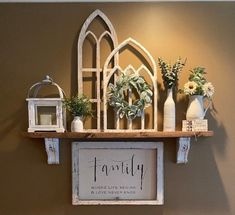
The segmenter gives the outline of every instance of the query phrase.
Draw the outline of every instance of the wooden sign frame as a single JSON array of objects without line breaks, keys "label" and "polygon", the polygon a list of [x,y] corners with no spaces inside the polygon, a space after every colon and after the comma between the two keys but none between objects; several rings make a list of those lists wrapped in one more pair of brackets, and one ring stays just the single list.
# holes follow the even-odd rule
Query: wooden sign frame
[{"label": "wooden sign frame", "polygon": [[[72,204],[75,205],[162,205],[164,192],[163,185],[163,143],[159,142],[72,142]],[[114,161],[119,163],[122,156],[124,160],[133,153],[137,153],[138,162],[142,162],[142,168],[145,164],[145,177],[150,177],[144,179],[151,183],[146,183],[142,186],[146,186],[147,193],[142,194],[139,187],[131,186],[129,187],[125,185],[135,184],[137,179],[129,176],[119,176],[120,172],[112,178],[107,178],[101,170],[101,164],[97,165],[100,169],[100,177],[104,177],[100,181],[101,185],[103,183],[103,179],[108,181],[107,186],[100,186],[100,184],[94,181],[90,175],[95,173],[93,164],[87,164],[93,162],[94,154],[96,160],[96,152],[102,157],[97,157],[97,159],[113,162],[117,157],[119,161]],[[122,177],[121,180],[125,177],[124,182],[126,189],[136,189],[137,193],[133,191],[134,194],[129,198],[129,194],[125,194],[119,190],[121,197],[117,196],[118,197],[109,196],[106,198],[108,192],[110,195],[110,190],[99,190],[99,192],[103,194],[91,196],[94,194],[93,189],[113,189],[115,188],[110,188],[112,183],[119,183],[119,179],[116,180],[117,177]],[[124,189],[121,182],[115,189]],[[138,168],[136,159],[135,162],[136,164],[135,171],[140,170],[140,165]],[[143,198],[141,197],[148,195],[152,197]],[[103,158],[108,154],[109,159]],[[149,159],[153,164],[154,165],[149,165]],[[148,158],[153,156],[153,160]],[[121,171],[121,167],[117,170]],[[95,185],[99,188],[94,188]],[[115,169],[116,173],[117,169]]]}]

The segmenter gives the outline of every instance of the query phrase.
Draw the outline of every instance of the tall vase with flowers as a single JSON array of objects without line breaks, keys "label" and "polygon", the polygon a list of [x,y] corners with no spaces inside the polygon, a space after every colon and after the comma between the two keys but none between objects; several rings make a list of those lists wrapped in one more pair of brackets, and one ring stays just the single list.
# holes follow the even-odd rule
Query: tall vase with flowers
[{"label": "tall vase with flowers", "polygon": [[185,59],[184,63],[179,56],[176,62],[172,65],[168,63],[165,62],[162,58],[158,58],[158,63],[161,70],[162,77],[164,84],[166,90],[167,88],[167,98],[164,104],[163,127],[163,131],[175,131],[175,103],[173,97],[173,92],[175,88],[177,88],[178,83],[179,75],[185,65],[186,61]]},{"label": "tall vase with flowers", "polygon": [[[184,94],[189,96],[189,103],[186,114],[186,119],[189,120],[200,119],[204,119],[205,115],[207,111],[210,106],[212,99],[212,97],[215,91],[214,87],[211,82],[208,82],[204,76],[206,74],[205,69],[206,68],[199,67],[195,67],[191,72],[187,83],[185,83],[183,90]],[[204,107],[204,102],[206,98],[208,101],[208,103],[206,107]]]}]

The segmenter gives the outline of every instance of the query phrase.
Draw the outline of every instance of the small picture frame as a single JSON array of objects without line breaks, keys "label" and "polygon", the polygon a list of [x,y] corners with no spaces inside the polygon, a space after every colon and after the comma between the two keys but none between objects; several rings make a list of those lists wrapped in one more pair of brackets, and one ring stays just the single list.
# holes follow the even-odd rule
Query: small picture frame
[{"label": "small picture frame", "polygon": [[163,205],[163,143],[159,142],[73,142],[72,145],[72,204],[76,205]]}]

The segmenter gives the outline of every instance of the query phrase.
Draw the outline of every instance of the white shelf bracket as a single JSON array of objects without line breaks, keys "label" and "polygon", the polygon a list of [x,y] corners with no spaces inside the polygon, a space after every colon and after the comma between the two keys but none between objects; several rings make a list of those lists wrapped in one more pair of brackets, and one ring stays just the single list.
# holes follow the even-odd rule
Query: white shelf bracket
[{"label": "white shelf bracket", "polygon": [[47,155],[47,163],[50,164],[59,164],[59,138],[44,138],[45,143],[45,147]]},{"label": "white shelf bracket", "polygon": [[177,164],[186,164],[188,161],[188,155],[190,148],[190,137],[181,137],[177,139]]}]

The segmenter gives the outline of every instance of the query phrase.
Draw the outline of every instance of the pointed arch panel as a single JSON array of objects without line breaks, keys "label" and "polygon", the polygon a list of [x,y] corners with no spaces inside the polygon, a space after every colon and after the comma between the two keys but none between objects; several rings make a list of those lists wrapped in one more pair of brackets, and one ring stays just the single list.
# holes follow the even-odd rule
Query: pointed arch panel
[{"label": "pointed arch panel", "polygon": [[[101,130],[101,113],[102,83],[101,85],[102,80],[101,76],[103,72],[103,65],[101,65],[101,47],[100,45],[103,38],[108,35],[113,48],[114,49],[118,46],[117,36],[115,30],[111,22],[108,18],[103,12],[99,10],[95,10],[86,20],[83,25],[80,32],[78,39],[77,48],[78,56],[77,63],[78,61],[77,67],[78,89],[78,94],[84,94],[83,81],[84,73],[94,73],[96,77],[95,79],[96,83],[94,83],[96,86],[96,98],[91,99],[96,105],[96,130]],[[95,41],[95,67],[89,68],[84,68],[83,63],[84,57],[90,57],[88,56],[83,56],[83,50],[84,46],[83,45],[88,36],[91,36]],[[89,29],[89,28],[96,18],[101,18],[102,22],[107,28],[99,35]],[[117,57],[115,55],[114,60],[114,65],[116,65],[118,61]]]},{"label": "pointed arch panel", "polygon": [[[150,62],[150,68],[144,64],[140,65],[136,70],[133,65],[129,64],[126,68],[122,69],[120,65],[115,66],[123,73],[126,74],[130,71],[138,75],[140,71],[145,72],[150,79],[150,84],[152,88],[153,94],[153,101],[152,106],[153,110],[150,117],[153,121],[151,128],[146,128],[146,124],[145,113],[142,114],[141,119],[141,128],[138,130],[150,130],[157,131],[157,68],[156,63],[151,55],[144,46],[143,46],[138,42],[132,38],[128,38],[116,47],[110,54],[106,60],[104,67],[103,75],[104,89],[104,95],[107,95],[107,89],[110,82],[116,70],[114,69],[110,71],[109,65],[113,58],[117,55],[119,56],[122,49],[127,48],[125,47],[130,46],[146,60],[146,62]],[[108,102],[106,96],[104,96],[103,107],[103,120],[104,130],[112,131],[113,130],[108,128],[107,123],[109,120],[107,117]],[[125,132],[125,129],[120,129],[120,119],[117,114],[115,117],[115,131],[117,130]],[[127,123],[127,127],[128,131],[133,130],[132,121],[134,120],[129,119]],[[128,91],[128,103],[132,105],[132,93],[130,88]]]}]

